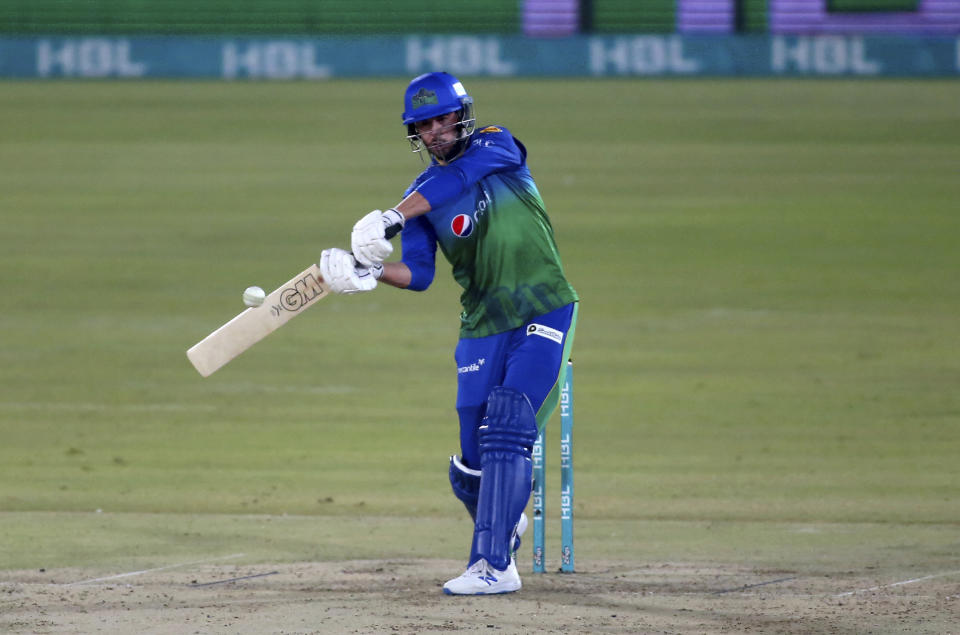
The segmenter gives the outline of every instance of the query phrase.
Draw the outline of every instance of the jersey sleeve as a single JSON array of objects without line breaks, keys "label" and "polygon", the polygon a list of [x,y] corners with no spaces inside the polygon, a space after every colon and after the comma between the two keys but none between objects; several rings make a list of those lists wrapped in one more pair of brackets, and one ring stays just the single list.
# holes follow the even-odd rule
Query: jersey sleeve
[{"label": "jersey sleeve", "polygon": [[431,225],[423,216],[408,219],[401,234],[402,254],[402,261],[410,269],[412,277],[407,289],[417,291],[422,291],[428,288],[434,279],[437,243],[436,235]]},{"label": "jersey sleeve", "polygon": [[478,131],[472,136],[470,146],[463,156],[446,166],[434,165],[424,173],[425,179],[416,189],[430,203],[432,208],[437,208],[459,196],[463,191],[491,173],[521,166],[525,160],[525,153],[522,147],[506,129],[493,126],[489,126]]}]

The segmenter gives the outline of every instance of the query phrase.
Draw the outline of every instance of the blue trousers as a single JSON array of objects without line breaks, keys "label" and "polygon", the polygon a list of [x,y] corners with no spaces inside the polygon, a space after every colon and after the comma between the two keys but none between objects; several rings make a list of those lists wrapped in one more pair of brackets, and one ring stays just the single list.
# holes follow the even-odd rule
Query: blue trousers
[{"label": "blue trousers", "polygon": [[480,469],[478,430],[483,418],[487,399],[494,386],[507,386],[525,393],[536,413],[538,425],[541,429],[557,406],[559,399],[559,388],[563,382],[566,371],[566,363],[572,349],[578,309],[576,302],[534,318],[514,330],[485,337],[459,340],[455,354],[458,371],[458,389],[456,406],[459,418],[462,461],[468,468]]}]

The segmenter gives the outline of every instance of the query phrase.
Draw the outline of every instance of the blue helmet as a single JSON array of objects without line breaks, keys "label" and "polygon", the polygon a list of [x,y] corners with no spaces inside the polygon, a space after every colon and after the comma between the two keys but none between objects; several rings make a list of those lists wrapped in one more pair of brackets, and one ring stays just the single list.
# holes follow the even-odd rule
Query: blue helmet
[{"label": "blue helmet", "polygon": [[417,121],[421,121],[466,108],[472,109],[473,100],[467,93],[462,84],[456,77],[444,72],[434,72],[419,76],[412,80],[406,90],[404,98],[403,124],[410,125]]},{"label": "blue helmet", "polygon": [[414,123],[454,112],[459,112],[460,140],[465,141],[475,130],[475,118],[473,112],[473,101],[457,78],[445,72],[434,72],[421,75],[412,80],[405,91],[404,101],[403,122],[408,127],[408,137],[415,153],[421,151],[423,147],[416,132]]}]

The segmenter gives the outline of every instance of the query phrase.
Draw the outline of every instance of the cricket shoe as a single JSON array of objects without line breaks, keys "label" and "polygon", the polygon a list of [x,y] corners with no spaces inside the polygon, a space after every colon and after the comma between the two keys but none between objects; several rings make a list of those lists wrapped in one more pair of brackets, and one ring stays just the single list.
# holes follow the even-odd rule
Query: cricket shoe
[{"label": "cricket shoe", "polygon": [[443,587],[443,592],[448,595],[471,595],[500,594],[514,592],[521,588],[521,581],[515,565],[514,559],[512,557],[506,570],[500,571],[488,564],[486,560],[482,558],[466,569],[462,575],[446,582]]}]

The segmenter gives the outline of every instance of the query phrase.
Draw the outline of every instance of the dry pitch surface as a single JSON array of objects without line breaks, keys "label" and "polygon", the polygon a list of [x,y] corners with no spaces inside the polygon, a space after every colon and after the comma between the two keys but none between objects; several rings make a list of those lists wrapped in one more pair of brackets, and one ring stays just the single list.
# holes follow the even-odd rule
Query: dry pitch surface
[{"label": "dry pitch surface", "polygon": [[0,579],[0,631],[14,633],[380,633],[459,632],[670,633],[960,633],[960,571],[935,572],[918,578],[884,579],[853,572],[818,575],[690,563],[589,563],[574,574],[523,575],[524,588],[516,594],[486,597],[447,597],[439,587],[460,565],[450,560],[374,560],[274,565],[237,565],[223,562],[185,563],[145,571],[108,573],[77,569],[5,572]]}]

